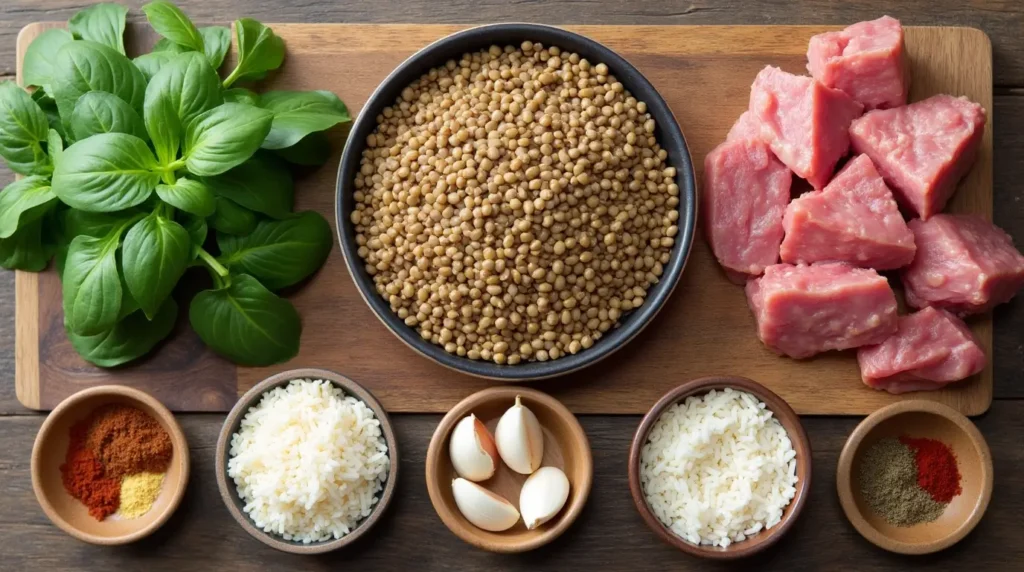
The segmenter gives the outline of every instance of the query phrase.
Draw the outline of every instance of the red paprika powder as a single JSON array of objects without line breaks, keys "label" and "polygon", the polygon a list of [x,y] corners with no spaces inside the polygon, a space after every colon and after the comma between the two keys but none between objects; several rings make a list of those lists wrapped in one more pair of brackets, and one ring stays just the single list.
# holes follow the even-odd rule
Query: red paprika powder
[{"label": "red paprika powder", "polygon": [[70,439],[65,461],[60,468],[63,483],[67,492],[87,506],[90,515],[101,521],[118,510],[120,502],[120,479],[105,478],[103,466],[92,451],[86,447],[86,439],[93,419],[89,418],[72,426],[70,430]]},{"label": "red paprika powder", "polygon": [[915,438],[903,436],[899,440],[914,451],[918,485],[932,496],[935,501],[946,504],[962,492],[961,483],[961,476],[958,470],[956,458],[949,446],[937,440],[926,438]]}]

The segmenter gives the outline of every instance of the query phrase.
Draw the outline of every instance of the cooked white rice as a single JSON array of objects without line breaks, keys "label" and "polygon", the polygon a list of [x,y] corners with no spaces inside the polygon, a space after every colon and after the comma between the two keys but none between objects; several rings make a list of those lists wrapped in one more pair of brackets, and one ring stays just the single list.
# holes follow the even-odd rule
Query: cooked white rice
[{"label": "cooked white rice", "polygon": [[340,538],[347,534],[372,512],[389,470],[388,450],[379,422],[367,404],[345,393],[330,381],[299,379],[265,393],[258,404],[249,409],[231,440],[227,472],[234,481],[245,510],[257,527],[287,539],[307,543]]},{"label": "cooked white rice", "polygon": [[659,520],[682,538],[694,544],[726,546],[779,523],[784,510],[796,493],[796,467],[795,452],[786,431],[764,404],[750,393],[728,389],[686,399],[668,408],[654,424],[641,454],[640,468],[641,482],[648,504]]}]

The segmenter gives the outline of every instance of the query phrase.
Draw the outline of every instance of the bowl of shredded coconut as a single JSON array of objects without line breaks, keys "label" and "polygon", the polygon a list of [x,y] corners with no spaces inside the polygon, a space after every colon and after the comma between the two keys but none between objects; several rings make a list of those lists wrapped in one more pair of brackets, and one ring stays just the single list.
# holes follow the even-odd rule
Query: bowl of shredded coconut
[{"label": "bowl of shredded coconut", "polygon": [[394,493],[398,462],[395,436],[383,408],[365,388],[338,374],[326,370],[306,369],[284,372],[263,381],[242,397],[228,416],[218,441],[217,474],[220,493],[231,514],[251,536],[272,547],[288,552],[306,554],[327,552],[347,545],[366,533],[379,519]]},{"label": "bowl of shredded coconut", "polygon": [[697,379],[668,392],[644,417],[633,439],[629,463],[629,482],[634,502],[648,526],[666,542],[692,555],[718,559],[740,558],[758,552],[777,542],[797,519],[809,493],[811,474],[810,446],[799,418],[784,400],[754,381],[734,376]]}]

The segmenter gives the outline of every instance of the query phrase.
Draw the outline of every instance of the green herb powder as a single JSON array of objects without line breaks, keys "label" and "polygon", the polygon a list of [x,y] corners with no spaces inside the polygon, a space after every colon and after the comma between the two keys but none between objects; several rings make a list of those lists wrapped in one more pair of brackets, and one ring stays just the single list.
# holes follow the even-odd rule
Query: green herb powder
[{"label": "green herb powder", "polygon": [[872,445],[865,453],[859,465],[859,482],[864,498],[873,510],[894,526],[911,526],[936,520],[943,512],[945,505],[937,502],[917,484],[917,470],[912,450],[895,438],[885,438]]}]

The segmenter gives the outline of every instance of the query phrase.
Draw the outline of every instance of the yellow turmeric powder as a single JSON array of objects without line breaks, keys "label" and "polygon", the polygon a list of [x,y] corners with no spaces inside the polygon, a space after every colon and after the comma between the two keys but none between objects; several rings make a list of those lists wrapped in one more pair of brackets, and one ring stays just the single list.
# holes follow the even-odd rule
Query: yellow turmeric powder
[{"label": "yellow turmeric powder", "polygon": [[131,519],[137,518],[147,513],[161,492],[162,485],[165,474],[159,473],[143,472],[125,476],[121,484],[119,513],[121,517]]}]

